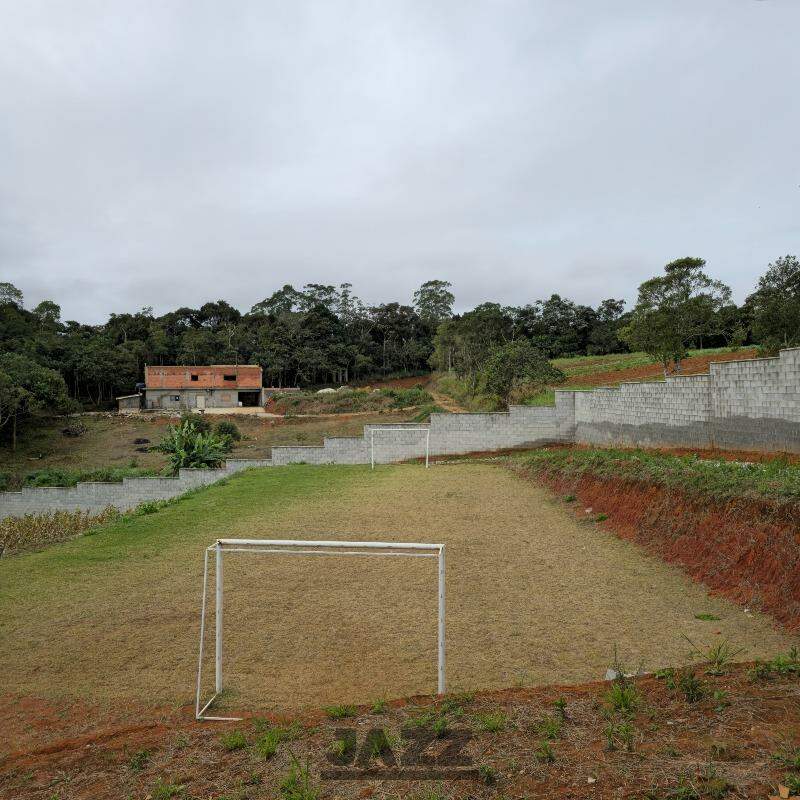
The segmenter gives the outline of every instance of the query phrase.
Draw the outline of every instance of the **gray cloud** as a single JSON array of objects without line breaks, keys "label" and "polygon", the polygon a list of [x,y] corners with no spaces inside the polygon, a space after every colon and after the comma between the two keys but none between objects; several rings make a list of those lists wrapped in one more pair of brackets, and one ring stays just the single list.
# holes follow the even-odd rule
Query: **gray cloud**
[{"label": "gray cloud", "polygon": [[800,6],[795,0],[674,0],[660,4],[636,0],[508,2],[161,2],[4,2],[0,32],[0,274],[24,290],[29,305],[49,297],[62,303],[65,316],[96,323],[112,312],[153,305],[157,312],[221,297],[245,309],[284,283],[351,281],[364,300],[405,299],[431,276],[452,280],[462,309],[486,299],[521,304],[557,291],[591,305],[610,295],[634,299],[636,285],[674,257],[700,254],[741,300],[771,259],[800,249],[800,150],[797,146]]}]

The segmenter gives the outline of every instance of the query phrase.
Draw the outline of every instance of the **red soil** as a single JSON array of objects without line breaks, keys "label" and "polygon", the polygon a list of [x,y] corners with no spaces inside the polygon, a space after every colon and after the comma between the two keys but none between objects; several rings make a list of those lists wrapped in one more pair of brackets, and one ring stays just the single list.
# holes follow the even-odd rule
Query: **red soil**
[{"label": "red soil", "polygon": [[[556,388],[568,388],[572,386],[605,386],[614,385],[624,382],[651,380],[655,378],[663,378],[663,366],[657,363],[624,369],[580,375],[573,375]],[[689,375],[709,373],[709,363],[716,362],[732,361],[755,358],[758,351],[752,348],[732,352],[686,358],[682,362],[682,375]]]},{"label": "red soil", "polygon": [[667,562],[678,564],[695,580],[702,582],[713,592],[771,615],[791,631],[800,630],[800,511],[795,507],[780,506],[772,502],[741,499],[719,502],[704,498],[693,498],[683,493],[644,483],[589,476],[574,478],[551,473],[538,476],[550,488],[560,495],[573,494],[580,500],[581,510],[591,506],[593,513],[609,515],[603,524],[621,537],[635,542]]}]

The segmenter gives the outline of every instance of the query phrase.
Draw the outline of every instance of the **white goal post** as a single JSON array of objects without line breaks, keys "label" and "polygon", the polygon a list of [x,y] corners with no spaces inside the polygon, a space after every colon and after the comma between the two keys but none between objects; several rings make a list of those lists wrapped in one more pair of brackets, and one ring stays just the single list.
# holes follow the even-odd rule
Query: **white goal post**
[{"label": "white goal post", "polygon": [[375,432],[391,431],[412,432],[421,431],[425,431],[425,467],[428,468],[429,464],[430,436],[430,426],[395,426],[382,426],[370,428],[370,457],[371,469],[375,468]]},{"label": "white goal post", "polygon": [[[204,551],[203,588],[201,608],[199,655],[195,702],[196,720],[239,721],[239,717],[210,716],[205,713],[223,690],[223,553],[286,554],[328,556],[340,555],[433,558],[438,558],[438,647],[437,692],[442,695],[446,692],[445,679],[445,544],[382,542],[249,539],[219,539]],[[215,690],[213,695],[201,708],[202,677],[206,620],[209,554],[215,553]]]}]

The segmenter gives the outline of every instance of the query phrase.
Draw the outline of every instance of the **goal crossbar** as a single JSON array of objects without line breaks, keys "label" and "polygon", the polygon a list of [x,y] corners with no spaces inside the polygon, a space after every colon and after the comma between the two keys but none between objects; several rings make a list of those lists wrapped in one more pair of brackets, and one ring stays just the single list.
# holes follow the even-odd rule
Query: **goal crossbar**
[{"label": "goal crossbar", "polygon": [[[238,721],[240,717],[209,716],[205,713],[211,706],[223,690],[223,553],[238,553],[369,556],[438,558],[438,600],[437,693],[445,694],[445,545],[425,543],[341,541],[322,540],[268,539],[219,539],[204,550],[203,589],[201,605],[200,635],[195,710],[197,720]],[[213,696],[201,707],[202,678],[207,602],[209,554],[215,553],[215,690]]]},{"label": "goal crossbar", "polygon": [[370,428],[370,458],[371,468],[375,469],[375,433],[387,431],[412,432],[422,431],[426,433],[425,442],[425,464],[426,470],[429,466],[430,436],[430,426],[386,426],[383,425]]}]

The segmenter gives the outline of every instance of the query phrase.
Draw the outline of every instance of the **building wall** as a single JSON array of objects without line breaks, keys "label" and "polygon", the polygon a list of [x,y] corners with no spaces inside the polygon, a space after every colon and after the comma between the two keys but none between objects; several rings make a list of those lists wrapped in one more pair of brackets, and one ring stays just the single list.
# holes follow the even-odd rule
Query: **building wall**
[{"label": "building wall", "polygon": [[30,514],[38,514],[56,510],[80,510],[98,513],[110,506],[126,512],[144,502],[175,497],[195,488],[213,483],[223,478],[247,468],[269,466],[271,461],[265,460],[229,459],[222,469],[180,469],[178,477],[150,477],[126,478],[120,483],[107,483],[95,482],[79,483],[76,487],[26,488],[19,492],[0,492],[0,518]]},{"label": "building wall", "polygon": [[141,395],[134,395],[132,396],[117,398],[118,406],[119,413],[127,413],[138,412],[141,407]]},{"label": "building wall", "polygon": [[[262,368],[256,365],[166,366],[146,365],[145,370],[145,382],[148,389],[200,389],[205,388],[260,389],[262,385]],[[225,376],[235,376],[234,380],[226,381]]]},{"label": "building wall", "polygon": [[[146,389],[146,409],[198,409],[198,396],[205,398],[205,408],[233,408],[238,406],[238,399],[239,391],[256,391],[247,389],[207,389],[203,390],[173,389]],[[179,400],[174,400],[175,396]]]}]

